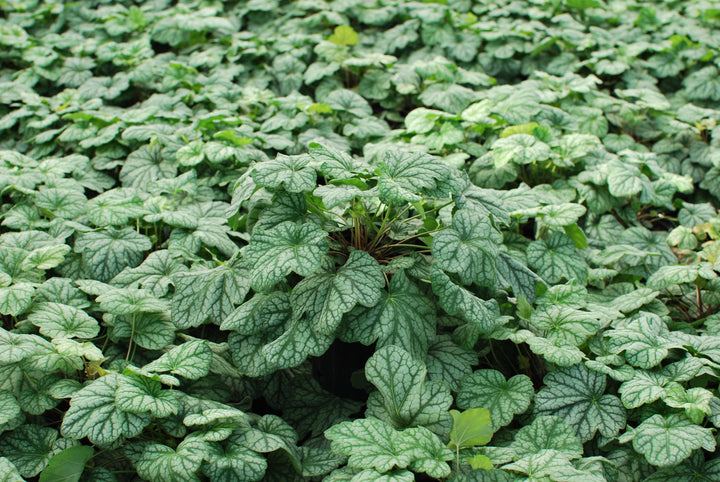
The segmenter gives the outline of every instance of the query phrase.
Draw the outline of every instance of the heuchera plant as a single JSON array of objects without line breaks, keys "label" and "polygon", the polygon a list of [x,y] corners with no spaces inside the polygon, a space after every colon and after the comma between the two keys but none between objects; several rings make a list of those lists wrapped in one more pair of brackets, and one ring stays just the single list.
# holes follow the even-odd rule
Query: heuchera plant
[{"label": "heuchera plant", "polygon": [[720,425],[720,216],[720,47],[718,6],[702,0],[651,3],[629,0],[359,1],[64,1],[8,0],[0,9],[0,480],[133,481],[516,481],[640,482],[720,480],[716,430]]}]

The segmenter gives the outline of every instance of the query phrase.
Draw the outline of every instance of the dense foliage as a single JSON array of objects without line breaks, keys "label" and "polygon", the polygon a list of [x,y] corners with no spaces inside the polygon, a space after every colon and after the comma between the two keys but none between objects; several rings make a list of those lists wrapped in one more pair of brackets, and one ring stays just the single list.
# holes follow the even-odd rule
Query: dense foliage
[{"label": "dense foliage", "polygon": [[720,7],[713,1],[525,0],[408,2],[380,0],[78,1],[1,0],[0,5],[0,315],[0,480],[291,481],[295,480],[360,481],[676,481],[720,479],[716,429],[720,424],[720,217]]}]

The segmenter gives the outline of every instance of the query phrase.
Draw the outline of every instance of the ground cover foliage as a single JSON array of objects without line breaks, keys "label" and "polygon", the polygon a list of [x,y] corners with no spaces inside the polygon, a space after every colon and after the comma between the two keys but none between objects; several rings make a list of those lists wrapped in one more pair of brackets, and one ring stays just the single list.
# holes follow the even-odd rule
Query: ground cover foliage
[{"label": "ground cover foliage", "polygon": [[0,250],[0,468],[1,480],[239,480],[676,481],[720,479],[716,426],[720,426],[720,279],[720,127],[720,8],[712,1],[652,2],[582,0],[401,2],[374,0],[131,2],[0,1],[0,187],[2,191]]}]

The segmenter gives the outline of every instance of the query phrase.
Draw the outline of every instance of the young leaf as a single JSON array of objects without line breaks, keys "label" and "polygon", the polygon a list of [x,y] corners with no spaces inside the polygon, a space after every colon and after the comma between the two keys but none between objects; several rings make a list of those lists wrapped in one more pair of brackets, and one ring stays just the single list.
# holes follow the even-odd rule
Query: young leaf
[{"label": "young leaf", "polygon": [[487,444],[492,437],[493,431],[490,412],[484,408],[472,408],[461,412],[454,410],[450,410],[453,420],[453,427],[450,433],[450,438],[449,447],[452,449],[460,449],[473,447]]},{"label": "young leaf", "polygon": [[694,423],[701,424],[705,417],[711,415],[712,411],[709,405],[714,395],[708,390],[703,388],[697,387],[686,390],[679,386],[675,386],[666,390],[666,395],[663,401],[669,406],[675,408],[683,408],[687,417]]},{"label": "young leaf", "polygon": [[92,447],[84,446],[74,446],[66,449],[56,454],[51,458],[47,467],[40,473],[39,482],[78,482],[81,478],[87,463],[94,455],[94,451]]},{"label": "young leaf", "polygon": [[359,41],[358,35],[352,27],[345,25],[340,25],[334,28],[334,33],[327,39],[332,43],[343,46],[349,46],[356,45]]}]

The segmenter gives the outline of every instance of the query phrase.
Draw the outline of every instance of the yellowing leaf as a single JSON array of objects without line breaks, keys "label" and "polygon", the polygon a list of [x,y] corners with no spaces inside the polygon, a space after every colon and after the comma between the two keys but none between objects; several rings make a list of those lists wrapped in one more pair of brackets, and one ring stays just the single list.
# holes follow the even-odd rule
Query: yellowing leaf
[{"label": "yellowing leaf", "polygon": [[479,445],[486,445],[491,439],[493,434],[489,411],[484,408],[474,408],[460,412],[456,410],[451,410],[450,413],[454,419],[453,427],[450,433],[450,448],[467,448]]},{"label": "yellowing leaf", "polygon": [[356,45],[359,41],[358,35],[352,27],[344,25],[339,26],[335,27],[334,32],[328,39],[332,43],[343,46],[349,46]]}]

